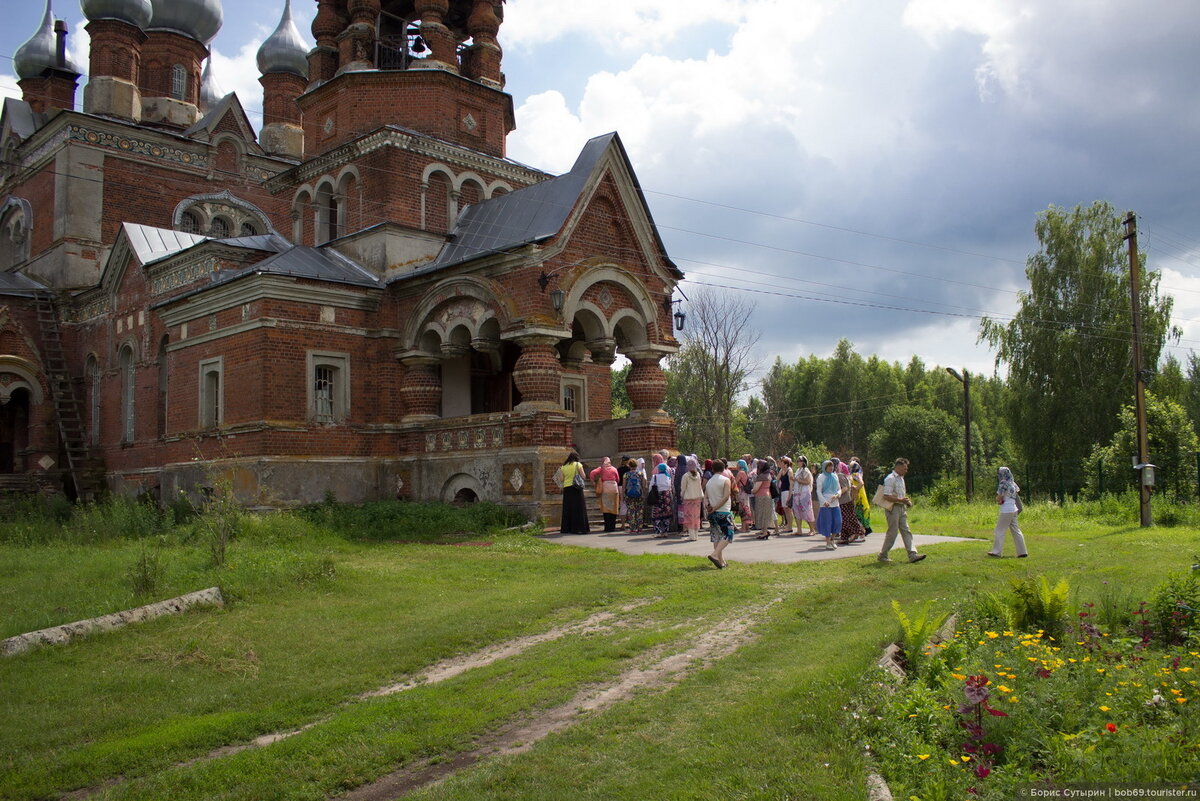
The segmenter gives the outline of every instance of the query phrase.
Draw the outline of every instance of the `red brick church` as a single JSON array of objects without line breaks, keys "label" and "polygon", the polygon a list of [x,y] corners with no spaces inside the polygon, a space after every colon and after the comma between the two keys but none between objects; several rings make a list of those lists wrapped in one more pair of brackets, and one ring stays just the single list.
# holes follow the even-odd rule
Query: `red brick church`
[{"label": "red brick church", "polygon": [[[279,25],[258,51],[265,117],[257,137],[236,95],[218,96],[205,64],[222,21],[221,0],[82,0],[91,46],[80,112],[74,110],[83,67],[67,57],[65,26],[50,13],[15,56],[22,100],[6,99],[0,119],[0,486],[152,494],[165,499],[225,480],[251,505],[278,506],[335,498],[351,502],[384,498],[489,500],[555,518],[558,493],[550,477],[574,444],[589,453],[644,453],[674,444],[674,426],[661,409],[666,388],[660,360],[674,351],[672,292],[682,274],[667,256],[623,146],[615,133],[588,141],[570,172],[554,177],[506,158],[506,137],[515,127],[512,97],[505,93],[499,40],[504,0],[318,0],[311,47],[297,30],[286,0]],[[634,410],[627,419],[611,421],[610,368],[618,353],[633,362],[626,385]]]}]

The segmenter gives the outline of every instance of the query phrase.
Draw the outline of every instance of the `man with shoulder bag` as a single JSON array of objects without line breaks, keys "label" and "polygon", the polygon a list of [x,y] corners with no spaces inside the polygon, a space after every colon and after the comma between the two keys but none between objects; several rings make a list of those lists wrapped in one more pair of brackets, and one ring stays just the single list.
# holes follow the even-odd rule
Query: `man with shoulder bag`
[{"label": "man with shoulder bag", "polygon": [[[917,552],[913,544],[913,536],[907,522],[907,511],[912,505],[912,501],[907,495],[904,477],[908,471],[909,461],[902,457],[895,460],[893,470],[885,479],[881,491],[888,525],[878,562],[890,563],[889,553],[895,544],[898,533],[902,540],[910,563],[915,563],[925,559],[926,555]],[[877,491],[876,498],[881,496]]]}]

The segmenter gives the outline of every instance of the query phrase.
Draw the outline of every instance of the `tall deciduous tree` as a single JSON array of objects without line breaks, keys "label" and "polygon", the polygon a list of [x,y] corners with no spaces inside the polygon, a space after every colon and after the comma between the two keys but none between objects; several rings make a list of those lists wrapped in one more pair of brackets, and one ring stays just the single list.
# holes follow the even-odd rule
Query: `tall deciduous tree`
[{"label": "tall deciduous tree", "polygon": [[[997,364],[1007,363],[1010,388],[1008,416],[1015,443],[1027,460],[1052,459],[1079,464],[1096,443],[1108,441],[1117,428],[1119,407],[1132,395],[1133,382],[1130,285],[1122,219],[1106,202],[1069,211],[1052,206],[1040,214],[1034,228],[1041,248],[1027,259],[1028,290],[1020,292],[1018,312],[1008,324],[985,317],[979,337],[997,349]],[[1170,325],[1171,299],[1158,297],[1158,274],[1147,271],[1141,283],[1141,297],[1144,364],[1156,365],[1167,337],[1179,335]]]},{"label": "tall deciduous tree", "polygon": [[752,320],[754,304],[729,292],[695,291],[689,302],[688,326],[682,334],[683,346],[668,362],[668,387],[665,408],[676,420],[680,449],[709,454],[730,454],[736,440],[734,428],[738,399],[747,388],[748,378],[760,363],[757,348],[761,333]]}]

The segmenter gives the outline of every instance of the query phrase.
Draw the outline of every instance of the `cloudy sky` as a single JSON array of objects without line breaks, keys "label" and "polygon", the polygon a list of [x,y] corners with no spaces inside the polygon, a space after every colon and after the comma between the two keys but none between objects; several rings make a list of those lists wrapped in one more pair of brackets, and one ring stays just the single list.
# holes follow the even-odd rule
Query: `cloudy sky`
[{"label": "cloudy sky", "polygon": [[[993,357],[976,339],[980,317],[1011,315],[1024,282],[1024,259],[1037,248],[1032,229],[1037,213],[1051,204],[1069,207],[1102,199],[1140,216],[1140,243],[1176,304],[1176,321],[1185,332],[1174,354],[1200,349],[1200,160],[1200,3],[1152,0],[1133,5],[1112,0],[641,0],[509,0],[501,38],[519,129],[509,138],[509,156],[553,173],[567,171],[587,138],[616,130],[622,136],[672,257],[688,276],[684,293],[706,285],[730,288],[755,303],[764,361],[829,355],[840,336],[851,339],[859,352],[905,362],[915,353],[930,363],[991,372]],[[237,91],[255,121],[262,117],[254,53],[278,21],[282,0],[227,0],[224,27],[213,43],[215,74],[225,91]],[[40,0],[0,0],[6,20],[0,35],[0,92],[17,95],[10,56],[36,28],[44,8]],[[73,0],[56,0],[54,11],[71,25],[74,50],[86,64],[82,14]],[[306,38],[316,2],[296,0],[296,15]]]}]

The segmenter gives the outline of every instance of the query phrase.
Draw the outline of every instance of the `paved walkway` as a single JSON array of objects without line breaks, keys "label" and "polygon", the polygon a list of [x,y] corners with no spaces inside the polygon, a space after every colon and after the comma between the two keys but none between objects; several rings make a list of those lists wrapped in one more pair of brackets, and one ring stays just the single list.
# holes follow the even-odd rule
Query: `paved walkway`
[{"label": "paved walkway", "polygon": [[[723,554],[728,562],[764,562],[787,563],[856,557],[877,557],[883,541],[883,533],[871,533],[863,543],[838,547],[835,551],[826,550],[822,537],[783,535],[760,541],[755,539],[753,534],[739,534]],[[651,532],[632,535],[623,531],[582,535],[567,535],[554,531],[547,533],[543,538],[563,544],[614,550],[628,554],[670,554],[692,556],[702,559],[713,549],[705,529],[695,542],[679,537],[656,539]],[[914,534],[914,544],[918,551],[929,553],[931,558],[936,558],[936,550],[926,550],[931,546],[952,542],[977,542],[983,552],[989,543],[968,538]],[[890,555],[893,561],[904,561],[905,557],[901,540],[897,538],[896,546]]]}]

